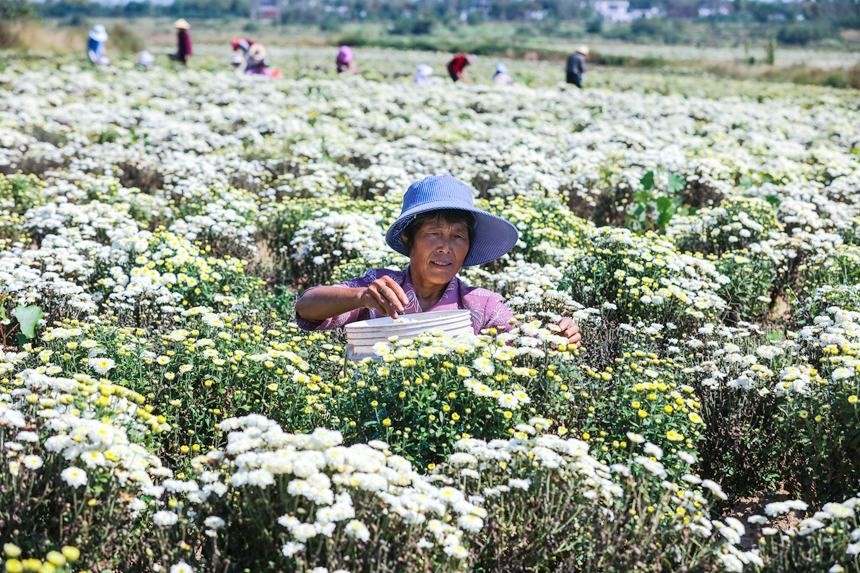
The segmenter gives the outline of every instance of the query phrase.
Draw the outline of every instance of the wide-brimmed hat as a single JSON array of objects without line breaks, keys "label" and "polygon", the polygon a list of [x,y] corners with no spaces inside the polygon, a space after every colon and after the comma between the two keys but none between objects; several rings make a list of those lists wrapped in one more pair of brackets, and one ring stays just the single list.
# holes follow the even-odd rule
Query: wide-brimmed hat
[{"label": "wide-brimmed hat", "polygon": [[473,198],[474,190],[465,183],[452,176],[429,176],[410,185],[404,195],[401,213],[386,233],[386,241],[395,251],[408,256],[409,250],[401,235],[403,231],[418,215],[429,212],[449,209],[465,211],[473,214],[475,218],[475,225],[470,244],[470,250],[464,261],[464,266],[480,265],[498,259],[511,250],[518,241],[519,235],[515,226],[503,218],[488,213],[475,207]]},{"label": "wide-brimmed hat", "polygon": [[587,46],[582,45],[576,48],[576,52],[580,53],[587,56],[589,54],[589,50]]},{"label": "wide-brimmed hat", "polygon": [[266,59],[267,53],[266,49],[263,45],[259,43],[255,43],[249,48],[248,52],[248,56],[252,59],[258,61],[262,61]]},{"label": "wide-brimmed hat", "polygon": [[179,19],[174,22],[174,28],[187,30],[190,29],[190,25],[187,20],[183,19]]},{"label": "wide-brimmed hat", "polygon": [[104,26],[104,25],[99,24],[92,27],[89,33],[89,37],[98,42],[106,42],[108,39],[108,34]]}]

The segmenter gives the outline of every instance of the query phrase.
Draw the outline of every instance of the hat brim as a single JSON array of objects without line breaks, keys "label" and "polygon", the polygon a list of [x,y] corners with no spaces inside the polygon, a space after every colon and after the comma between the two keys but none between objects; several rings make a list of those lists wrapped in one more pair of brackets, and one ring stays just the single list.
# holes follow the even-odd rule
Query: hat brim
[{"label": "hat brim", "polygon": [[397,252],[409,256],[409,250],[402,238],[402,233],[411,222],[420,214],[442,210],[456,210],[470,212],[475,216],[475,227],[471,239],[469,252],[464,261],[463,266],[472,266],[484,264],[500,258],[510,251],[516,244],[519,238],[519,233],[515,226],[507,220],[479,209],[453,204],[448,200],[425,203],[402,213],[386,232],[386,243]]},{"label": "hat brim", "polygon": [[108,34],[106,33],[91,33],[90,32],[89,37],[98,42],[106,42],[108,39]]}]

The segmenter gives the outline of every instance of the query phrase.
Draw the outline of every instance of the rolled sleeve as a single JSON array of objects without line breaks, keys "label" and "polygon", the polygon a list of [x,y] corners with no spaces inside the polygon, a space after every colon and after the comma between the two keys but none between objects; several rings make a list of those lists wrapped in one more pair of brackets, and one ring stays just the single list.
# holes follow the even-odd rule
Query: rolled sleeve
[{"label": "rolled sleeve", "polygon": [[510,308],[506,305],[503,298],[496,293],[492,293],[492,295],[488,297],[484,312],[484,323],[480,329],[495,328],[499,331],[508,331],[511,327],[511,320],[513,317],[513,313]]},{"label": "rolled sleeve", "polygon": [[[329,330],[339,328],[356,321],[363,320],[370,316],[366,308],[358,308],[320,321],[313,321],[305,319],[299,316],[297,312],[295,314],[296,323],[300,329],[307,331]],[[377,277],[377,270],[371,270],[363,276],[358,278],[352,279],[333,285],[334,287],[351,288],[365,287],[372,283]]]}]

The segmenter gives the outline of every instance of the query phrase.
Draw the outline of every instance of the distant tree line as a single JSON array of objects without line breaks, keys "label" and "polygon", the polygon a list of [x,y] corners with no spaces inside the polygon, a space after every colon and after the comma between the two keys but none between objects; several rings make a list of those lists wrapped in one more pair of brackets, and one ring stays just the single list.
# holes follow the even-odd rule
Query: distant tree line
[{"label": "distant tree line", "polygon": [[[551,34],[558,21],[579,20],[585,23],[585,32],[621,39],[678,43],[690,41],[682,20],[698,17],[700,8],[710,8],[712,13],[706,20],[769,25],[768,34],[783,44],[805,44],[836,36],[841,28],[860,28],[860,0],[802,0],[793,2],[758,0],[630,0],[630,9],[658,8],[663,16],[649,20],[636,20],[630,24],[614,25],[603,22],[589,0],[290,0],[282,2],[281,17],[283,23],[315,24],[326,30],[337,30],[344,22],[365,20],[390,22],[389,32],[396,35],[426,35],[432,32],[435,25],[457,23],[476,24],[486,21],[524,21],[540,27],[542,33]],[[168,5],[154,4],[146,0],[132,0],[125,4],[102,4],[88,0],[48,0],[32,4],[24,0],[0,0],[0,19],[7,20],[30,15],[57,18],[168,16],[195,18],[247,17],[250,12],[250,0],[176,0]],[[720,14],[718,9],[729,7],[729,14]]]},{"label": "distant tree line", "polygon": [[[9,7],[19,6],[13,17],[36,15],[51,18],[61,18],[77,16],[84,17],[130,17],[153,16],[171,16],[180,15],[186,17],[200,18],[234,16],[248,17],[250,10],[249,0],[177,0],[167,5],[150,3],[146,0],[131,0],[125,4],[102,4],[88,0],[47,0],[37,3],[29,3],[25,0],[0,0],[0,17],[4,16]],[[22,4],[26,9],[19,9]]]}]

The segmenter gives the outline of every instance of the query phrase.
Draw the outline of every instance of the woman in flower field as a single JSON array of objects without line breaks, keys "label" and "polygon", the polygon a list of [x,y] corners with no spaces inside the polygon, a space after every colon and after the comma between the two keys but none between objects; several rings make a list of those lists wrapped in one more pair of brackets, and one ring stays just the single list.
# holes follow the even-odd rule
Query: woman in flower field
[{"label": "woman in flower field", "polygon": [[336,69],[338,74],[353,71],[354,67],[354,55],[351,48],[346,45],[341,45],[336,56]]},{"label": "woman in flower field", "polygon": [[192,46],[190,34],[190,24],[184,19],[179,19],[174,22],[174,27],[177,31],[177,50],[176,54],[171,55],[171,58],[182,63],[182,64],[187,65],[192,54]]},{"label": "woman in flower field", "polygon": [[448,63],[447,68],[451,79],[455,82],[462,80],[465,75],[465,68],[472,64],[474,57],[470,55],[462,54],[463,53],[455,55]]},{"label": "woman in flower field", "polygon": [[[396,318],[402,314],[461,309],[470,310],[474,333],[490,328],[502,331],[509,329],[512,313],[499,295],[486,289],[468,286],[456,276],[462,267],[484,264],[502,257],[516,244],[519,237],[516,227],[506,220],[476,208],[473,202],[473,190],[465,183],[451,176],[429,176],[410,185],[404,196],[401,213],[385,235],[389,247],[411,258],[407,270],[371,269],[362,277],[332,286],[317,286],[306,291],[296,302],[297,323],[305,330],[321,330],[337,328],[353,322],[386,316]],[[561,334],[577,346],[581,340],[580,328],[568,317],[559,322]]]},{"label": "woman in flower field", "polygon": [[87,52],[88,57],[91,62],[96,65],[109,65],[110,59],[105,55],[106,44],[109,37],[104,25],[99,24],[92,27],[88,35]]}]

